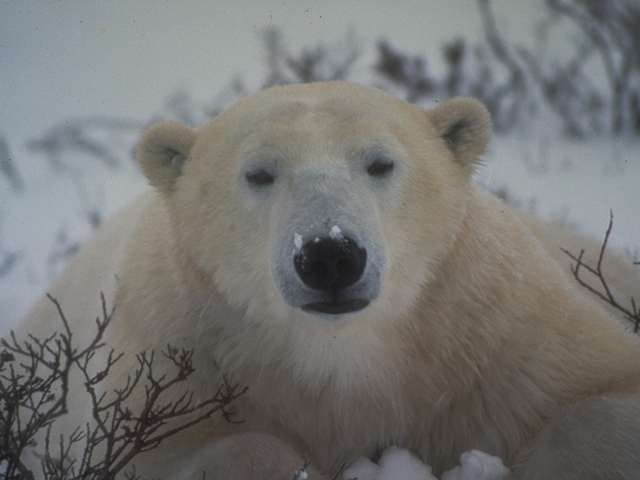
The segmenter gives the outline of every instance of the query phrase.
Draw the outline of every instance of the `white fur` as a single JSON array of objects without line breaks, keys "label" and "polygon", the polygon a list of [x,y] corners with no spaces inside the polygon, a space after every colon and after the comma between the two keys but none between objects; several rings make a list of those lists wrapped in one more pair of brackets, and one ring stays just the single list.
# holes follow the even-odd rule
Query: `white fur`
[{"label": "white fur", "polygon": [[[611,409],[625,418],[640,382],[640,358],[636,341],[576,285],[556,260],[559,238],[572,250],[581,239],[517,213],[470,182],[471,167],[486,148],[490,130],[487,112],[478,102],[463,99],[444,103],[430,113],[370,88],[337,82],[273,88],[242,100],[197,131],[174,125],[157,126],[140,142],[139,157],[154,189],[109,222],[50,290],[61,302],[80,339],[91,335],[100,289],[117,305],[117,317],[106,341],[117,349],[132,352],[160,347],[169,342],[196,348],[197,373],[192,386],[202,396],[216,390],[222,371],[251,388],[237,406],[246,423],[236,427],[219,420],[198,426],[138,462],[139,474],[168,477],[185,471],[234,472],[222,478],[246,478],[274,458],[282,458],[281,471],[270,478],[290,478],[307,457],[315,470],[311,478],[329,478],[338,465],[394,444],[412,451],[439,474],[455,465],[461,453],[475,448],[501,458],[524,479],[534,463],[574,447],[562,443],[538,459],[535,452],[546,452],[544,431],[553,434],[559,409],[604,393],[623,392],[627,396]],[[362,311],[329,320],[289,306],[274,281],[274,253],[285,240],[288,255],[300,244],[292,235],[279,239],[297,207],[290,197],[302,178],[318,178],[316,195],[333,195],[346,219],[357,208],[356,219],[384,260],[379,295]],[[386,183],[371,183],[359,152],[373,145],[385,149],[397,164]],[[55,327],[53,306],[43,299],[26,319],[24,329],[43,334]],[[273,186],[254,190],[244,182],[244,169],[252,161],[278,171]],[[105,389],[121,383],[134,358],[128,356]],[[78,407],[68,426],[84,422],[86,412]],[[310,229],[327,219],[310,217],[304,227]],[[349,185],[338,194],[334,185]],[[592,453],[583,451],[575,464]],[[185,161],[173,162],[176,151]]]}]

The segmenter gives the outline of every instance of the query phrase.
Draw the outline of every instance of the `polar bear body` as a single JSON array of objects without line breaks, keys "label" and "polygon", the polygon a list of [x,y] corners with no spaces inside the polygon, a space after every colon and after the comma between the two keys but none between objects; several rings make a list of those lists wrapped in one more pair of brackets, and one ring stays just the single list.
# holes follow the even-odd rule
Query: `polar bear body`
[{"label": "polar bear body", "polygon": [[[473,166],[486,147],[490,129],[486,111],[473,100],[452,100],[428,112],[369,88],[339,82],[273,88],[242,100],[197,131],[175,124],[156,126],[142,139],[137,155],[153,189],[105,226],[51,289],[82,338],[92,334],[100,290],[116,307],[116,317],[106,342],[124,352],[159,349],[169,342],[194,348],[199,361],[195,386],[202,396],[214,391],[223,372],[250,389],[237,406],[246,422],[239,427],[217,421],[190,430],[140,461],[140,473],[151,476],[206,470],[215,478],[241,478],[275,455],[279,462],[262,477],[289,478],[303,456],[327,476],[343,463],[393,444],[410,449],[439,473],[455,464],[462,451],[477,449],[502,458],[524,479],[542,464],[558,464],[556,472],[568,478],[595,458],[589,450],[556,437],[556,415],[575,404],[579,412],[597,415],[608,408],[625,420],[638,410],[635,392],[640,385],[640,352],[635,340],[594,301],[582,293],[549,253],[559,248],[555,236],[470,182]],[[626,432],[601,432],[612,446],[605,460],[622,464],[621,473],[639,463],[631,448],[640,446],[638,420]],[[24,328],[40,335],[51,329],[56,311],[45,299],[29,315]],[[78,415],[68,422],[82,424],[87,413],[78,399]],[[117,386],[132,364],[123,363],[113,382]],[[576,464],[553,460],[574,451]],[[342,244],[339,263],[326,258]],[[615,401],[600,403],[602,394],[611,394]],[[618,448],[632,437],[631,446]]]}]

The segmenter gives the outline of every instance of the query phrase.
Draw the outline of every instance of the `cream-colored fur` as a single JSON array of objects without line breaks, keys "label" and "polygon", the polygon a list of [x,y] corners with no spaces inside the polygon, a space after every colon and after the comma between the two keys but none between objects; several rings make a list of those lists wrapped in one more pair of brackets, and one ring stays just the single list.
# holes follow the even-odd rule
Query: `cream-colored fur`
[{"label": "cream-colored fur", "polygon": [[[374,89],[338,82],[273,88],[244,99],[197,131],[176,125],[155,126],[140,142],[139,160],[154,189],[106,224],[51,289],[82,338],[92,333],[101,289],[118,312],[106,342],[127,352],[161,348],[168,342],[195,348],[198,369],[192,386],[203,396],[216,388],[222,371],[250,389],[237,406],[246,423],[232,426],[219,419],[185,432],[137,461],[138,472],[153,477],[208,472],[207,478],[290,478],[305,458],[311,461],[318,478],[329,478],[341,464],[392,445],[410,448],[438,472],[454,465],[461,452],[474,448],[502,457],[519,478],[632,478],[622,475],[605,476],[605,472],[640,467],[637,405],[640,401],[640,351],[635,338],[575,284],[559,246],[577,250],[583,240],[559,227],[546,225],[517,212],[470,182],[473,166],[486,147],[490,130],[486,109],[468,98],[446,102],[428,113]],[[280,234],[305,205],[295,204],[294,197],[316,202],[317,197],[341,214],[357,207],[382,263],[378,296],[363,310],[330,319],[289,306],[275,283],[279,243],[294,241]],[[378,184],[367,177],[360,153],[373,143],[396,162],[392,176]],[[53,306],[43,299],[25,321],[24,329],[41,335],[57,325]],[[276,173],[273,185],[252,190],[244,181],[246,162],[265,162]],[[605,424],[571,422],[575,418],[606,413],[616,420]],[[82,423],[86,410],[78,394],[69,424]],[[315,197],[292,196],[305,177]],[[591,441],[595,434],[614,447],[601,454]],[[592,461],[592,476],[578,476],[587,459]],[[117,385],[131,363],[124,362],[112,381]],[[573,428],[572,435],[559,436],[567,424]],[[618,271],[617,258],[607,264]],[[535,473],[547,464],[544,477]],[[618,448],[623,440],[633,448]]]}]

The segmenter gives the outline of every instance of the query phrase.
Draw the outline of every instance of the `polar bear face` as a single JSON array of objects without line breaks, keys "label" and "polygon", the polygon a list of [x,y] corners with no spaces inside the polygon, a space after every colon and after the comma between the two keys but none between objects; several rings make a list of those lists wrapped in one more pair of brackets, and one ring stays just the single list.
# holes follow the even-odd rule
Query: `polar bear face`
[{"label": "polar bear face", "polygon": [[189,265],[210,280],[232,306],[245,308],[249,316],[273,322],[310,319],[334,323],[391,319],[408,312],[453,242],[464,217],[472,165],[486,148],[489,131],[488,113],[480,104],[470,99],[451,100],[428,112],[373,89],[342,82],[275,87],[241,100],[197,131],[178,124],[165,124],[152,127],[139,144],[138,155],[145,174],[162,195],[170,211],[177,242]]}]

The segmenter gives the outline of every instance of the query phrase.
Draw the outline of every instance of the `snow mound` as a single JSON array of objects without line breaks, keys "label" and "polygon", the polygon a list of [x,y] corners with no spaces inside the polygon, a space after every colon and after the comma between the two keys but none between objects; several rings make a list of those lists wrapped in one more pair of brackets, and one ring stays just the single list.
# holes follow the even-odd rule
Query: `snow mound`
[{"label": "snow mound", "polygon": [[[394,447],[390,447],[385,451],[377,464],[366,458],[361,458],[352,463],[343,473],[343,480],[438,480],[432,473],[431,468],[423,463],[407,450]],[[477,450],[472,450],[461,454],[460,465],[442,474],[441,480],[505,480],[510,471],[505,467],[500,459]]]},{"label": "snow mound", "polygon": [[343,237],[342,232],[339,226],[338,225],[334,225],[331,229],[329,233],[330,238],[335,240],[340,239]]},{"label": "snow mound", "polygon": [[475,449],[462,454],[460,460],[460,465],[444,473],[441,480],[498,480],[507,479],[509,472],[500,459]]}]

